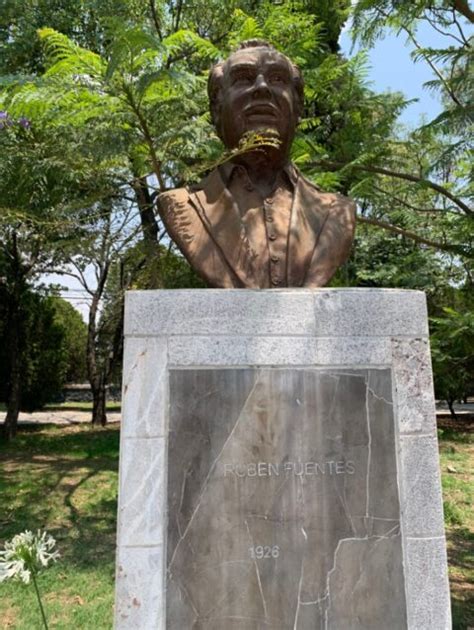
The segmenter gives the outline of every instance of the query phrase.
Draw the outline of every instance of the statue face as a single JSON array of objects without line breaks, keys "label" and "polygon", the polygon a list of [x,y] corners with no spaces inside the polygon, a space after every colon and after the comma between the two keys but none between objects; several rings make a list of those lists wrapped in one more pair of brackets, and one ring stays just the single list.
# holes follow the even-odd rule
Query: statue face
[{"label": "statue face", "polygon": [[298,118],[296,94],[293,81],[293,70],[286,58],[278,52],[262,48],[250,48],[240,50],[230,56],[225,65],[224,71],[218,124],[221,137],[227,147],[235,147],[245,132],[272,129],[278,133],[282,142],[282,150],[287,151],[293,138]]}]

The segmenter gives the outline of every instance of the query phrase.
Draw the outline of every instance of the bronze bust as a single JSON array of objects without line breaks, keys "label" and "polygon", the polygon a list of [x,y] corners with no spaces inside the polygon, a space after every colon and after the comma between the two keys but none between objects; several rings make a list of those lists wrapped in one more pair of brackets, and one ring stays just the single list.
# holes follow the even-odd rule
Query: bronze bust
[{"label": "bronze bust", "polygon": [[246,132],[270,130],[279,137],[278,146],[265,146],[234,157],[228,162],[215,169],[194,189],[182,188],[162,193],[159,197],[160,213],[170,235],[191,265],[214,288],[237,288],[321,287],[327,284],[337,269],[348,257],[354,236],[355,220],[355,203],[339,194],[325,193],[302,176],[295,166],[289,162],[289,152],[303,107],[303,81],[300,71],[288,58],[264,41],[252,40],[245,43],[225,60],[211,69],[208,86],[212,119],[223,142],[230,149],[235,148]]}]

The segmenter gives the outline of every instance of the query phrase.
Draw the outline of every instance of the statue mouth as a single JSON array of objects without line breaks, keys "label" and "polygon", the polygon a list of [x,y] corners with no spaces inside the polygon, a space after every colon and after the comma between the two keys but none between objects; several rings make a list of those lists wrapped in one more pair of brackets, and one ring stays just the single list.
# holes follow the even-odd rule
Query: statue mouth
[{"label": "statue mouth", "polygon": [[278,117],[278,111],[274,105],[268,104],[252,104],[247,106],[244,110],[244,114],[247,119],[252,122],[256,122],[275,121]]}]

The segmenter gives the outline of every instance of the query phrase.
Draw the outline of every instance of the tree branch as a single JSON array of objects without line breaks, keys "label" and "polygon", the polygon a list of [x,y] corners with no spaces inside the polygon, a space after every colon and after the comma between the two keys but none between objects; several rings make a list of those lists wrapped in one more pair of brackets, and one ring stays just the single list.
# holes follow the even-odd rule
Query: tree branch
[{"label": "tree branch", "polygon": [[[462,109],[466,109],[465,105],[458,99],[456,94],[434,62],[429,57],[427,54],[422,52],[423,48],[419,43],[411,30],[406,24],[401,24],[399,31],[403,30],[416,48],[428,64],[437,77],[452,100]],[[379,7],[375,10],[387,20],[390,18],[389,14]]]},{"label": "tree branch", "polygon": [[322,160],[313,162],[309,166],[322,167],[332,171],[336,171],[346,167],[355,169],[405,180],[424,185],[436,191],[454,202],[458,207],[462,209],[465,214],[470,216],[474,215],[474,211],[460,199],[454,195],[447,189],[432,181],[427,179],[406,173],[402,173],[374,166],[347,163],[334,161]]},{"label": "tree branch", "polygon": [[149,0],[150,8],[153,22],[155,26],[160,42],[163,38],[160,23],[156,9],[155,0]]},{"label": "tree branch", "polygon": [[420,236],[418,234],[379,220],[365,217],[358,215],[356,220],[359,222],[375,226],[393,233],[397,234],[438,250],[445,251],[470,258],[474,258],[474,253],[469,253],[463,249],[455,245],[451,245],[430,240]]},{"label": "tree branch", "polygon": [[394,195],[393,193],[377,186],[372,185],[373,189],[389,197],[398,203],[418,213],[433,214],[437,214],[450,212],[454,214],[458,215],[458,212],[454,212],[451,210],[447,210],[444,208],[437,208],[433,207],[429,208],[423,208],[414,206],[403,199]]},{"label": "tree branch", "polygon": [[454,9],[456,10],[472,23],[474,23],[474,11],[472,11],[467,1],[468,0],[453,0],[452,4]]},{"label": "tree branch", "polygon": [[131,91],[128,86],[124,86],[127,98],[127,102],[137,117],[144,139],[148,147],[152,166],[161,188],[163,191],[165,188],[165,184],[162,177],[161,170],[161,164],[156,153],[153,141],[152,135],[149,129],[148,124],[139,107],[135,102]]},{"label": "tree branch", "polygon": [[464,41],[455,35],[446,31],[444,31],[440,28],[437,25],[433,20],[426,15],[425,18],[432,28],[444,36],[452,38],[463,46],[467,45],[469,48],[469,44],[464,40]]},{"label": "tree branch", "polygon": [[458,20],[455,11],[454,7],[452,10],[453,24],[456,26],[461,37],[467,47],[471,47]]},{"label": "tree branch", "polygon": [[178,0],[177,5],[177,9],[175,19],[174,28],[174,32],[177,32],[179,29],[179,27],[183,5],[183,1],[182,0]]},{"label": "tree branch", "polygon": [[409,38],[413,43],[415,47],[420,53],[428,64],[439,80],[450,97],[459,108],[466,109],[464,104],[460,101],[455,93],[452,88],[446,80],[442,73],[435,64],[426,53],[420,52],[424,50],[408,27],[404,26],[403,25],[403,29],[407,34]]}]

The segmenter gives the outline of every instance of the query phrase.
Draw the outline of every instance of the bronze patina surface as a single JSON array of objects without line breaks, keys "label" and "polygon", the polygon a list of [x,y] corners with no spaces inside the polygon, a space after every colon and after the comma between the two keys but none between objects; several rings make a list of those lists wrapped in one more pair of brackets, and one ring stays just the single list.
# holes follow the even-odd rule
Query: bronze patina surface
[{"label": "bronze patina surface", "polygon": [[289,160],[289,153],[303,105],[303,81],[299,70],[289,59],[265,42],[253,40],[242,44],[241,48],[210,70],[209,93],[212,118],[218,133],[227,148],[235,148],[246,132],[271,130],[279,136],[279,146],[266,146],[235,157],[211,172],[197,187],[174,189],[159,196],[160,212],[170,235],[192,266],[213,288],[235,288],[321,287],[327,284],[337,269],[348,257],[354,236],[355,220],[355,203],[340,194],[325,193],[306,179]]}]

